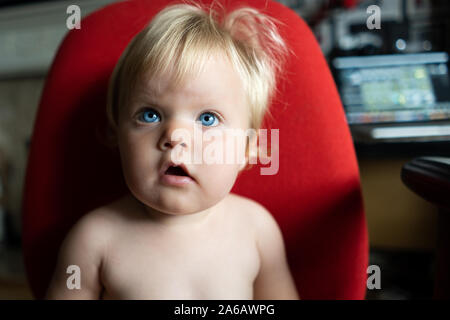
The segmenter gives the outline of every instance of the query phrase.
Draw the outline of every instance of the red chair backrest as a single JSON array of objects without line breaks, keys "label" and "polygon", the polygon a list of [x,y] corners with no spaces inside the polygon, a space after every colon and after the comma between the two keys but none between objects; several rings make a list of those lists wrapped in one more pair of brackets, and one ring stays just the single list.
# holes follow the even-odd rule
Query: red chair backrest
[{"label": "red chair backrest", "polygon": [[[241,174],[232,191],[255,200],[269,209],[279,223],[285,239],[289,262],[301,297],[305,299],[364,299],[368,253],[368,240],[360,187],[359,173],[353,145],[341,103],[329,69],[318,44],[308,26],[295,12],[276,2],[259,0],[229,1],[222,2],[229,8],[242,4],[253,6],[285,23],[279,30],[296,56],[289,58],[283,80],[278,85],[279,93],[271,107],[273,117],[265,128],[279,128],[279,172],[275,175],[260,175],[259,165]],[[56,261],[59,246],[71,226],[85,213],[118,197],[127,191],[121,172],[119,156],[99,142],[98,134],[106,125],[105,106],[108,80],[116,63],[127,44],[149,21],[156,13],[170,2],[163,0],[133,0],[109,5],[82,19],[80,30],[75,29],[69,32],[60,46],[46,80],[35,124],[29,155],[23,206],[23,247],[27,275],[33,292],[37,298],[42,298],[49,283]]]}]

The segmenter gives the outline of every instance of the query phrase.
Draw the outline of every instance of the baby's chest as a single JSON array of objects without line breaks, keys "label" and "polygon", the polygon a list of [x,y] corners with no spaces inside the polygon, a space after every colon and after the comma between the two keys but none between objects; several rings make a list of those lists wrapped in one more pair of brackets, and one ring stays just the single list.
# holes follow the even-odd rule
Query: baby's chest
[{"label": "baby's chest", "polygon": [[105,297],[140,299],[251,299],[253,294],[253,282],[259,271],[259,262],[258,253],[255,245],[250,238],[236,239],[226,238],[189,244],[157,245],[140,245],[131,250],[125,250],[125,247],[120,247],[108,259],[104,275]]}]

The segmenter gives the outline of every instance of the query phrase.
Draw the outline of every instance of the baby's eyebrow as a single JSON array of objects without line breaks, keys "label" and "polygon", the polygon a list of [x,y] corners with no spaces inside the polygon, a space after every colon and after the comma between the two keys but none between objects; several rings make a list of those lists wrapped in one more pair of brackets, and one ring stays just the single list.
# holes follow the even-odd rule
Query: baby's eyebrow
[{"label": "baby's eyebrow", "polygon": [[157,104],[158,106],[157,100],[159,99],[156,99],[154,94],[151,93],[151,91],[143,90],[140,91],[140,92],[136,94],[133,100],[136,102],[143,103],[148,103],[156,106]]},{"label": "baby's eyebrow", "polygon": [[137,109],[139,109],[143,107],[154,107],[160,109],[166,109],[165,107],[159,104],[153,100],[143,99],[138,99],[135,107]]},{"label": "baby's eyebrow", "polygon": [[137,93],[137,97],[142,98],[149,99],[153,99],[155,98],[155,94],[153,90],[147,89],[145,90],[140,90],[138,94]]}]

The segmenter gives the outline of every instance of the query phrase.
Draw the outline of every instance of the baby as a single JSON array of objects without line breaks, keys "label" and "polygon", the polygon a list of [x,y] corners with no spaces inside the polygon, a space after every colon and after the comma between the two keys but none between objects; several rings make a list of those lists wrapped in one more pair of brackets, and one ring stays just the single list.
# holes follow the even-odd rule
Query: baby
[{"label": "baby", "polygon": [[[219,19],[217,11],[194,4],[180,4],[166,7],[131,42],[122,55],[111,77],[108,98],[108,115],[120,153],[124,177],[130,193],[114,202],[84,215],[71,230],[62,244],[55,273],[45,296],[50,299],[299,299],[287,262],[282,235],[277,224],[269,212],[255,201],[230,193],[238,174],[247,167],[251,154],[249,146],[255,137],[232,135],[234,131],[260,128],[262,120],[275,90],[276,78],[287,50],[272,19],[254,9],[246,7],[234,10]],[[222,150],[227,155],[240,155],[236,161],[204,161],[207,149]],[[67,268],[74,265],[79,267],[80,285],[75,288],[69,287]],[[240,142],[231,146],[226,142],[231,136]],[[198,131],[203,144],[196,141]]]}]

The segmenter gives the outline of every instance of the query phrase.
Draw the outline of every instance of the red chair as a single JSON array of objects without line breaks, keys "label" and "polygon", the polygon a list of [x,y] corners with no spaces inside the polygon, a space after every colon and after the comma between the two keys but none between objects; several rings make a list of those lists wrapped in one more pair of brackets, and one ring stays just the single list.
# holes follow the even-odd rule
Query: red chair
[{"label": "red chair", "polygon": [[[246,0],[247,4],[263,11],[285,23],[280,32],[296,55],[290,58],[283,79],[279,84],[279,94],[270,108],[274,118],[267,121],[266,128],[279,128],[280,165],[278,174],[270,176],[259,175],[260,164],[241,174],[232,192],[254,199],[270,210],[278,222],[284,235],[289,263],[302,299],[363,299],[365,295],[368,255],[368,239],[357,163],[351,138],[340,99],[330,72],[319,46],[307,25],[295,12],[276,2],[256,0]],[[123,179],[118,155],[100,142],[100,135],[106,124],[105,107],[108,79],[123,50],[129,42],[157,12],[170,2],[165,0],[133,0],[109,5],[83,19],[80,30],[71,30],[62,42],[46,80],[35,124],[29,157],[23,207],[23,246],[26,269],[31,288],[36,298],[42,298],[49,283],[55,265],[59,247],[67,231],[83,214],[124,194],[127,190]],[[243,1],[225,1],[225,7],[231,8]]]}]

